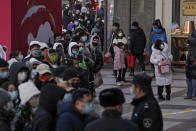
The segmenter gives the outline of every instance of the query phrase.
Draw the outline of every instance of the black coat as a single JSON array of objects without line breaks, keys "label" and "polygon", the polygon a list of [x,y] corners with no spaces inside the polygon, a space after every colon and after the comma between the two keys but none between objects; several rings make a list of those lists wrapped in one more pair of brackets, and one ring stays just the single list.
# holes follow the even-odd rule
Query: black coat
[{"label": "black coat", "polygon": [[11,114],[1,109],[0,110],[0,131],[11,131],[10,126],[10,121],[12,120],[13,116],[12,112]]},{"label": "black coat", "polygon": [[196,79],[196,62],[195,64],[196,60],[196,37],[192,37],[192,36],[187,40],[189,41],[188,50],[188,55],[186,63],[186,77],[189,79]]},{"label": "black coat", "polygon": [[136,56],[142,54],[143,54],[146,44],[146,37],[144,31],[140,28],[136,28],[138,29],[131,29],[130,32],[130,43],[129,48],[133,55]]},{"label": "black coat", "polygon": [[91,53],[92,57],[92,58],[94,62],[94,66],[90,69],[94,72],[92,73],[98,73],[102,68],[104,64],[103,57],[102,53],[101,52],[98,48],[94,50],[93,51],[90,47],[89,49]]},{"label": "black coat", "polygon": [[104,111],[102,115],[102,118],[91,123],[87,125],[86,129],[84,130],[87,131],[139,131],[139,127],[138,129],[137,125],[132,122],[127,120],[123,120],[121,117],[121,113],[120,113],[117,111],[111,110],[107,110],[109,111]]},{"label": "black coat", "polygon": [[136,123],[140,129],[140,131],[162,131],[163,129],[163,123],[162,114],[159,106],[158,103],[154,97],[150,96],[145,96],[143,97],[138,99],[134,99],[132,103],[135,107],[132,116],[132,121]]},{"label": "black coat", "polygon": [[13,82],[16,87],[18,87],[18,82],[17,77],[18,73],[22,70],[27,70],[28,72],[28,76],[26,80],[26,81],[23,82],[25,82],[28,81],[30,78],[31,73],[30,72],[29,68],[27,67],[25,63],[20,62],[16,62],[12,64],[10,68],[9,75],[10,73],[9,78],[11,82]]},{"label": "black coat", "polygon": [[33,115],[32,126],[32,131],[55,131],[56,118],[57,106],[58,101],[62,99],[65,93],[65,90],[62,88],[58,87],[54,84],[46,84],[41,90],[39,105],[39,107],[37,111],[36,110],[34,117]]}]

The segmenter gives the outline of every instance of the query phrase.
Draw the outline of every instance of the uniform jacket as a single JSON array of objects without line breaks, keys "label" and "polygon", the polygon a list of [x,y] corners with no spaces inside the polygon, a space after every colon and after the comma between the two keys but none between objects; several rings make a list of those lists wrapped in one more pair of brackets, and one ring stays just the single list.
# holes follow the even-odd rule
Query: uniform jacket
[{"label": "uniform jacket", "polygon": [[167,60],[169,63],[168,59],[169,57],[172,61],[173,57],[169,51],[168,50],[168,45],[166,44],[164,44],[165,46],[163,50],[164,51],[161,51],[157,49],[155,49],[153,45],[152,50],[152,54],[150,60],[151,63],[154,64],[155,72],[156,84],[159,86],[171,85],[173,80],[172,76],[172,72],[168,74],[163,75],[159,73],[158,66],[161,62],[161,60],[162,58],[167,59]]},{"label": "uniform jacket", "polygon": [[104,111],[102,115],[102,118],[91,123],[87,125],[86,129],[84,130],[87,131],[139,131],[138,127],[132,122],[127,120],[123,120],[121,117],[121,113],[120,113],[117,111],[111,110],[107,110],[109,111]]},{"label": "uniform jacket", "polygon": [[132,121],[136,123],[140,129],[140,131],[162,131],[163,129],[163,123],[162,114],[159,106],[158,103],[154,97],[148,95],[138,99],[134,99],[132,103],[131,104],[135,106],[132,116]]}]

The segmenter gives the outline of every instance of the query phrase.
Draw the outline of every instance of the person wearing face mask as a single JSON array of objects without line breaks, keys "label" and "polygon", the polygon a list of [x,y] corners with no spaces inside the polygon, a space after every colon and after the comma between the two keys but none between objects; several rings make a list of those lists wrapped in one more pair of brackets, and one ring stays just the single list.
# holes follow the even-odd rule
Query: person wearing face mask
[{"label": "person wearing face mask", "polygon": [[17,87],[22,83],[27,82],[30,78],[31,74],[29,68],[24,64],[26,63],[19,62],[15,62],[17,63],[13,63],[10,68],[10,74],[9,78],[11,82],[13,82],[16,87]]},{"label": "person wearing face mask", "polygon": [[8,81],[9,71],[9,67],[8,69],[9,65],[5,60],[1,59],[0,60],[0,86],[7,81]]},{"label": "person wearing face mask", "polygon": [[73,56],[78,55],[79,51],[79,47],[77,43],[76,42],[72,42],[69,44],[68,53],[68,57],[72,57]]},{"label": "person wearing face mask", "polygon": [[[102,68],[104,64],[103,60],[103,56],[101,50],[100,44],[100,40],[99,36],[96,36],[96,35],[92,37],[90,43],[89,49],[91,53],[93,61],[94,61],[94,66],[90,69],[93,73],[95,78],[100,72],[100,71]],[[98,85],[94,82],[92,82],[90,83],[91,87],[89,88],[93,89],[98,87],[101,85]],[[102,79],[101,77],[100,79]]]},{"label": "person wearing face mask", "polygon": [[21,102],[16,111],[16,113],[15,117],[13,121],[14,121],[15,129],[13,130],[17,131],[21,131],[29,129],[31,124],[33,114],[34,114],[38,107],[39,101],[39,96],[40,92],[32,81],[28,81],[20,85],[18,89],[19,89],[19,94]]},{"label": "person wearing face mask", "polygon": [[29,62],[30,62],[32,66],[31,74],[31,78],[34,82],[36,75],[37,77],[38,72],[36,70],[37,66],[44,63],[41,62],[36,60],[37,59],[31,58]]},{"label": "person wearing face mask", "polygon": [[40,42],[38,41],[33,41],[31,42],[30,42],[29,46],[30,54],[25,57],[23,61],[23,62],[27,62],[28,61],[32,58],[34,58],[40,61],[42,61],[42,51],[40,49],[41,45],[40,47]]},{"label": "person wearing face mask", "polygon": [[[173,57],[168,49],[168,45],[161,40],[157,40],[155,44],[153,45],[152,50],[152,54],[150,60],[151,63],[154,64],[155,74],[156,83],[158,87],[158,95],[160,100],[165,100],[165,97],[162,95],[164,87],[166,87],[166,91],[167,95],[166,96],[166,100],[170,100],[171,94],[171,85],[173,81],[172,75],[171,64]],[[164,70],[162,70],[162,65],[163,67],[165,63],[166,66],[164,67],[167,67],[164,73]]]},{"label": "person wearing face mask", "polygon": [[13,108],[13,104],[9,101],[11,101],[11,98],[8,92],[5,90],[1,88],[0,89],[0,130],[3,131],[11,131],[10,124],[12,120],[14,117],[14,113],[11,112],[12,108]]},{"label": "person wearing face mask", "polygon": [[[122,78],[121,78],[123,82],[127,82],[125,78],[127,69],[128,67],[127,60],[127,56],[126,52],[127,48],[126,49],[127,45],[128,47],[127,40],[124,33],[122,29],[119,29],[118,32],[113,41],[113,44],[117,44],[116,45],[120,42],[123,43],[123,50],[124,58],[125,68],[122,69]],[[115,70],[114,69],[114,73],[117,78],[116,74],[117,74]]]},{"label": "person wearing face mask", "polygon": [[44,63],[46,64],[51,68],[56,68],[57,67],[56,63],[57,65],[58,57],[56,51],[57,50],[51,49],[46,49],[44,52]]},{"label": "person wearing face mask", "polygon": [[36,69],[37,73],[36,78],[35,76],[35,81],[34,81],[36,86],[37,86],[40,91],[41,89],[44,85],[48,83],[52,83],[56,84],[56,82],[53,77],[52,74],[52,73],[49,66],[45,64],[41,64],[39,65],[38,65]]},{"label": "person wearing face mask", "polygon": [[13,63],[16,62],[22,62],[23,60],[23,56],[21,52],[19,51],[15,51],[10,54],[10,58],[8,62],[9,64],[9,69]]},{"label": "person wearing face mask", "polygon": [[67,83],[66,83],[68,87],[72,87],[76,89],[79,88],[80,88],[81,84],[80,86],[80,76],[79,72],[75,71],[77,70],[73,68],[70,68],[66,69],[63,73],[63,81],[67,81]]},{"label": "person wearing face mask", "polygon": [[108,89],[102,90],[99,96],[100,105],[105,108],[102,114],[102,118],[93,122],[90,123],[86,126],[85,131],[124,131],[139,131],[137,125],[132,122],[127,120],[123,120],[121,116],[123,111],[123,106],[122,106],[125,101],[125,99],[123,93],[120,89],[114,88],[112,88]]},{"label": "person wearing face mask", "polygon": [[53,47],[54,50],[56,50],[56,54],[58,58],[56,63],[57,63],[58,66],[61,64],[65,57],[64,50],[64,48],[62,44],[60,43],[55,43]]},{"label": "person wearing face mask", "polygon": [[86,33],[85,32],[81,32],[83,33],[80,33],[80,41],[84,42],[85,44],[87,42],[88,38]]},{"label": "person wearing face mask", "polygon": [[31,127],[32,127],[31,131],[55,131],[56,124],[57,108],[57,107],[59,100],[62,100],[66,92],[63,88],[58,87],[54,84],[46,84],[41,90],[40,98],[39,103],[39,105],[37,111],[36,111],[32,121]]},{"label": "person wearing face mask", "polygon": [[82,55],[83,59],[82,60],[79,64],[80,67],[86,70],[89,70],[93,65],[94,67],[94,60],[93,62],[91,54],[89,50],[89,49],[85,47],[85,43],[81,41],[80,40],[78,44],[79,46],[79,54]]},{"label": "person wearing face mask", "polygon": [[6,82],[0,87],[6,90],[7,92],[8,90],[8,94],[9,93],[11,97],[11,101],[14,105],[14,109],[17,105],[18,107],[19,101],[18,96],[19,98],[18,92],[15,86],[12,82],[8,81]]},{"label": "person wearing face mask", "polygon": [[56,128],[56,131],[83,131],[85,127],[88,122],[88,114],[93,111],[93,106],[91,93],[86,89],[77,89],[73,94],[73,98],[72,102],[67,103],[62,106],[61,107],[58,112],[58,116]]},{"label": "person wearing face mask", "polygon": [[137,124],[140,130],[141,131],[163,131],[163,122],[162,113],[159,105],[157,101],[154,96],[151,85],[152,77],[149,76],[144,73],[142,73],[134,76],[130,90],[131,95],[134,97],[134,98],[131,104],[135,107],[134,108],[131,119],[133,122]]},{"label": "person wearing face mask", "polygon": [[[134,22],[133,21],[132,26],[130,30],[130,35],[131,41],[130,39],[129,49],[131,53],[132,56],[135,56],[135,60],[134,60],[135,62],[137,58],[139,61],[140,66],[143,72],[145,71],[144,57],[143,53],[144,55],[144,50],[146,46],[146,37],[144,32],[142,28],[138,26],[140,25],[139,24],[138,22]],[[131,71],[130,76],[134,76],[134,68],[131,68]]]}]

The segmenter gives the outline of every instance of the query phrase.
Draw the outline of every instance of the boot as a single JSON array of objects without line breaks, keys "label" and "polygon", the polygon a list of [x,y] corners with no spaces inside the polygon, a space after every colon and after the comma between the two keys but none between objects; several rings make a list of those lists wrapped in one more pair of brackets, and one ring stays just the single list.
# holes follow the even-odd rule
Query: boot
[{"label": "boot", "polygon": [[165,99],[162,94],[163,92],[163,86],[158,86],[158,92],[159,100],[165,100]]},{"label": "boot", "polygon": [[167,95],[166,96],[166,100],[170,100],[171,98],[171,86],[169,85],[167,86],[166,87],[166,91]]},{"label": "boot", "polygon": [[126,83],[127,82],[125,78],[127,69],[125,69],[127,68],[123,69],[122,77],[122,81]]}]

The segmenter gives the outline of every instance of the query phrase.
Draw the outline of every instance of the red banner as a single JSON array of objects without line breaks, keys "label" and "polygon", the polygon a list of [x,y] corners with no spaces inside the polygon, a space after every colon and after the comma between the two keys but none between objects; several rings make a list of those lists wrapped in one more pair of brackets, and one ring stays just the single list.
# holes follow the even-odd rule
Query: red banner
[{"label": "red banner", "polygon": [[53,42],[53,34],[57,32],[61,33],[62,27],[62,5],[61,0],[12,0],[11,7],[11,19],[12,17],[11,23],[12,31],[11,29],[12,46],[12,50],[20,50],[24,53],[26,53],[28,49],[28,44],[33,40],[37,40],[42,42],[51,43]]}]

